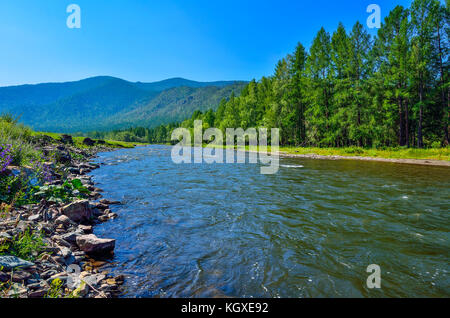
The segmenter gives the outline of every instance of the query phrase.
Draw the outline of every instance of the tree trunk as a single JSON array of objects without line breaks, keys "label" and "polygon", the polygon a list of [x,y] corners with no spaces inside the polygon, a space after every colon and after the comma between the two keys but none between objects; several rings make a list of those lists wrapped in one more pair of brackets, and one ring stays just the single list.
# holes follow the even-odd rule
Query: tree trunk
[{"label": "tree trunk", "polygon": [[409,129],[409,111],[408,102],[406,99],[405,104],[405,113],[404,111],[405,119],[405,137],[408,149],[410,146]]},{"label": "tree trunk", "polygon": [[402,99],[400,98],[398,98],[398,108],[399,126],[399,144],[400,146],[404,146],[405,144],[405,133],[404,135],[405,130],[404,123]]},{"label": "tree trunk", "polygon": [[417,137],[417,144],[418,148],[423,148],[423,136],[422,132],[423,112],[423,103],[422,105],[423,99],[423,87],[422,80],[420,80],[419,97],[420,104],[419,111],[419,119]]}]

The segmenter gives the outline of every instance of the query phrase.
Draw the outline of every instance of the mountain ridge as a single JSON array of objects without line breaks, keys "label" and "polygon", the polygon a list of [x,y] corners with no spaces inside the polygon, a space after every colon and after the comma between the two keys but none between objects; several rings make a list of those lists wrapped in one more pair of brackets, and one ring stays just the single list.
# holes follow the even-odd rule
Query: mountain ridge
[{"label": "mountain ridge", "polygon": [[[8,112],[20,117],[21,121],[36,130],[52,132],[83,132],[95,130],[105,130],[130,127],[139,124],[148,127],[153,127],[159,124],[182,120],[189,116],[196,110],[216,109],[222,98],[228,98],[233,90],[237,95],[247,82],[241,81],[229,81],[199,82],[182,78],[172,78],[156,82],[131,82],[116,77],[106,76],[98,76],[70,82],[30,84],[0,87],[0,113]],[[154,99],[159,101],[156,106]],[[144,118],[139,114],[145,114]]]}]

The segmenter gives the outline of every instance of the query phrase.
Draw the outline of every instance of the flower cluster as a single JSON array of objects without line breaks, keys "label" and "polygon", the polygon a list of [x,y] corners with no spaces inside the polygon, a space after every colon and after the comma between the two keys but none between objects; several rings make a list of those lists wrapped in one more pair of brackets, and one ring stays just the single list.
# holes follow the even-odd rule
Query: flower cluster
[{"label": "flower cluster", "polygon": [[4,172],[9,165],[10,165],[13,160],[12,151],[12,145],[8,144],[1,144],[0,147],[0,173]]},{"label": "flower cluster", "polygon": [[42,181],[46,183],[48,183],[52,181],[53,180],[52,173],[50,166],[42,163],[43,162],[37,161],[31,161],[30,163],[33,169],[36,173],[38,178]]}]

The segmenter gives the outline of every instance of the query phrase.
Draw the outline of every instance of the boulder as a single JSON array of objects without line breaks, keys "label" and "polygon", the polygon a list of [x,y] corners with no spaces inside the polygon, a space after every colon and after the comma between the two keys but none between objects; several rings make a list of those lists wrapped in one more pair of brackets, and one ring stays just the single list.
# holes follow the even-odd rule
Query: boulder
[{"label": "boulder", "polygon": [[91,219],[92,215],[92,210],[91,208],[88,200],[79,200],[67,205],[62,208],[62,213],[66,216],[71,220],[78,223],[83,222],[89,221]]},{"label": "boulder", "polygon": [[104,239],[96,237],[93,233],[88,235],[84,235],[76,237],[76,242],[79,248],[83,251],[89,254],[107,254],[113,252],[115,247],[115,239]]},{"label": "boulder", "polygon": [[62,235],[61,237],[66,241],[73,244],[76,244],[76,241],[77,237],[81,236],[85,234],[82,230],[77,229],[76,231],[70,232]]},{"label": "boulder", "polygon": [[25,269],[23,268],[28,268],[34,266],[34,263],[27,261],[26,261],[15,256],[0,256],[0,267],[4,270],[9,271],[18,268]]},{"label": "boulder", "polygon": [[72,136],[64,134],[62,135],[61,136],[61,142],[65,144],[73,144],[73,141]]},{"label": "boulder", "polygon": [[71,221],[69,217],[65,215],[62,215],[58,217],[55,221],[55,222],[57,225],[61,224],[65,226],[69,226],[71,222]]},{"label": "boulder", "polygon": [[93,146],[95,145],[95,141],[90,138],[86,137],[88,138],[84,138],[83,143],[85,145],[89,146]]}]

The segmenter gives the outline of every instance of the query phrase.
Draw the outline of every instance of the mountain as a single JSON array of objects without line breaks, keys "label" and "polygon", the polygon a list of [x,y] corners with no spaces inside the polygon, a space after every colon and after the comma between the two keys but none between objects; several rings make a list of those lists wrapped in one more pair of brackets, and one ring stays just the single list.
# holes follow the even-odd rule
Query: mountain
[{"label": "mountain", "polygon": [[140,125],[148,127],[153,127],[163,123],[183,120],[188,117],[197,109],[204,110],[211,108],[216,109],[221,99],[229,97],[233,90],[238,95],[246,82],[229,81],[213,82],[198,82],[180,78],[175,78],[153,83],[131,82],[113,77],[102,76],[90,78],[74,82],[37,84],[5,87],[0,87],[0,113],[7,112],[20,117],[21,121],[36,130],[54,132],[83,132],[95,130],[108,130]]}]

